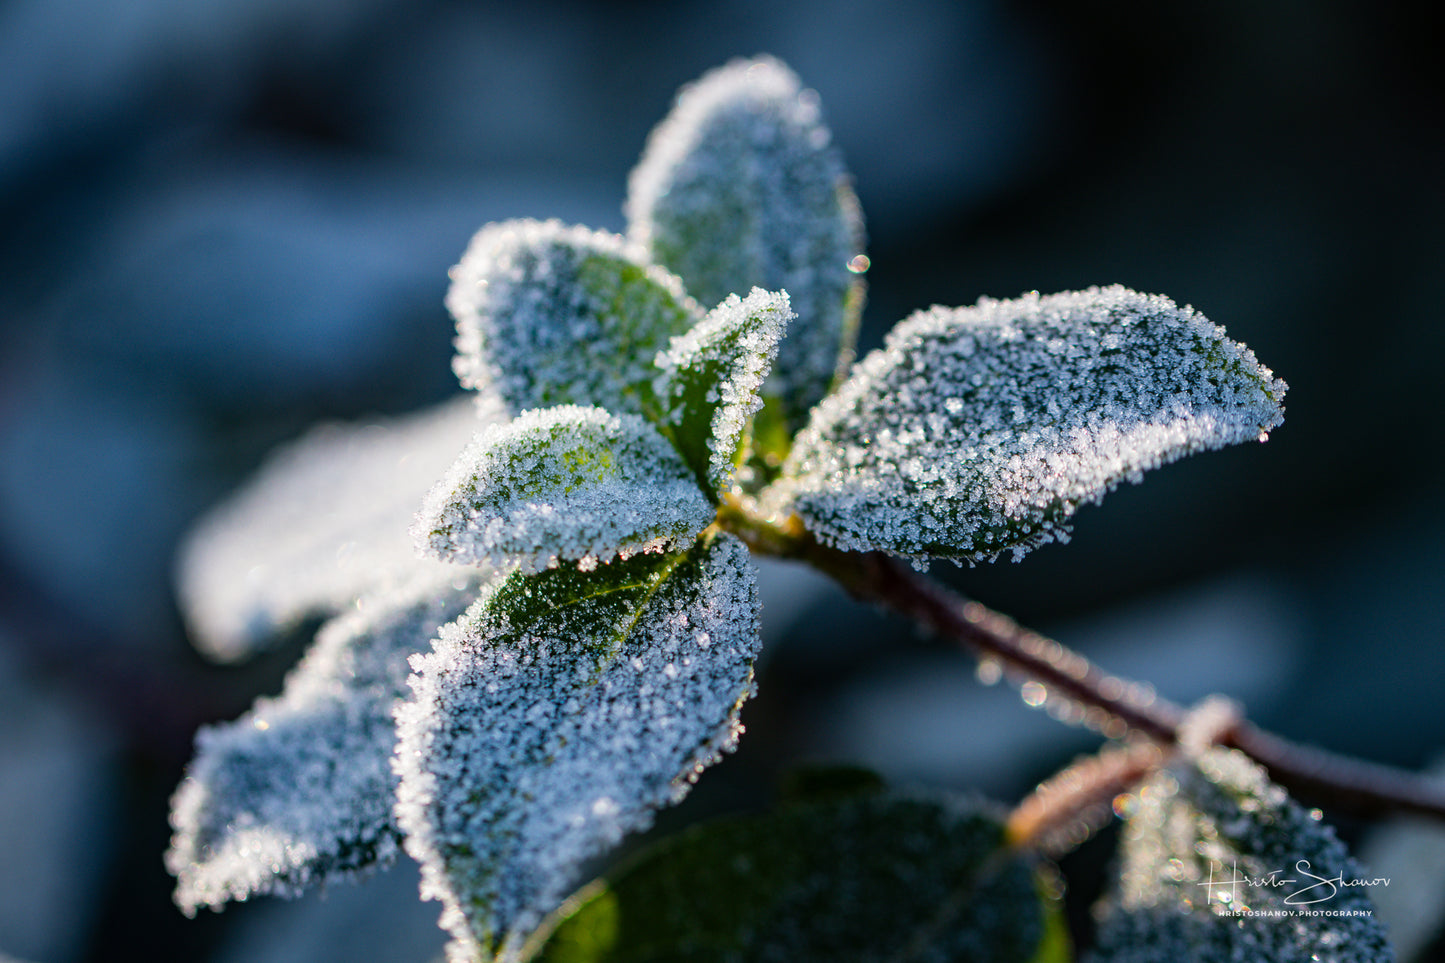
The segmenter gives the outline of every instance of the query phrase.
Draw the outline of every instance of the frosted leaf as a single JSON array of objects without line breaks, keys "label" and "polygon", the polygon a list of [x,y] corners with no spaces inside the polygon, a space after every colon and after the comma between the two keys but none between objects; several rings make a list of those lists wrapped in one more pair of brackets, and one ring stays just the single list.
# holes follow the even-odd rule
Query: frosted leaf
[{"label": "frosted leaf", "polygon": [[730,294],[704,321],[684,335],[673,338],[669,349],[655,359],[662,372],[656,393],[667,407],[663,419],[673,433],[673,440],[712,496],[729,489],[734,472],[745,454],[752,417],[762,405],[760,391],[792,315],[787,294],[754,289],[745,299]]},{"label": "frosted leaf", "polygon": [[703,311],[687,296],[678,278],[646,262],[644,254],[619,236],[549,221],[518,220],[486,225],[474,238],[454,271],[446,303],[457,322],[455,370],[463,386],[496,390],[515,414],[526,409],[566,404],[595,405],[617,412],[651,414],[654,354],[700,319]]},{"label": "frosted leaf", "polygon": [[678,556],[641,555],[587,572],[568,568],[512,577],[486,594],[457,622],[443,629],[432,653],[413,660],[413,700],[398,706],[398,821],[407,835],[406,850],[423,865],[423,897],[443,901],[442,926],[453,935],[449,950],[452,961],[513,957],[528,933],[568,894],[580,863],[650,824],[654,810],[682,798],[701,769],[736,744],[739,706],[753,693],[752,664],[759,644],[755,577],[745,547],[730,535],[719,535]]},{"label": "frosted leaf", "polygon": [[318,427],[296,442],[278,450],[245,488],[202,519],[191,531],[180,553],[177,592],[196,645],[213,659],[231,661],[245,658],[310,618],[338,613],[361,595],[403,582],[421,572],[446,570],[442,563],[417,557],[408,529],[418,504],[482,424],[507,417],[495,400],[479,414],[468,398],[461,397],[433,409],[401,418]]},{"label": "frosted leaf", "polygon": [[562,908],[539,935],[535,959],[547,963],[743,963],[747,961],[829,961],[841,963],[905,960],[921,963],[1060,963],[1070,958],[1056,901],[1041,895],[1028,857],[1007,851],[998,819],[981,806],[947,798],[879,792],[793,803],[766,814],[704,823],[660,842],[610,878],[589,884]]},{"label": "frosted leaf", "polygon": [[1386,885],[1353,861],[1333,832],[1267,780],[1263,770],[1238,751],[1209,748],[1147,781],[1128,801],[1129,813],[1121,842],[1122,860],[1115,893],[1104,905],[1094,963],[1227,963],[1241,959],[1275,963],[1390,963],[1395,957],[1370,902],[1371,885]]},{"label": "frosted leaf", "polygon": [[398,834],[392,811],[397,780],[389,764],[396,742],[392,708],[407,692],[408,656],[424,649],[440,625],[457,617],[478,595],[484,574],[457,568],[455,583],[430,573],[391,593],[361,599],[356,608],[324,626],[310,650],[289,676],[279,698],[259,698],[251,710],[234,722],[201,729],[197,736],[197,753],[172,801],[173,840],[165,864],[178,879],[175,900],[187,913],[263,893],[294,896],[308,885],[390,862],[397,850]]},{"label": "frosted leaf", "polygon": [[653,260],[678,274],[698,301],[714,305],[730,294],[753,289],[786,290],[799,321],[781,347],[765,394],[776,401],[789,435],[802,424],[851,352],[863,295],[861,275],[855,272],[863,246],[862,216],[841,159],[822,121],[816,93],[803,89],[794,73],[774,58],[736,61],[709,73],[680,92],[672,112],[655,128],[628,185],[629,238],[647,247]]},{"label": "frosted leaf", "polygon": [[882,549],[902,556],[987,560],[1010,548],[1017,558],[1034,546],[1066,537],[1070,519],[1080,504],[1098,501],[1123,480],[1138,481],[1142,472],[1194,452],[1259,438],[1281,423],[1285,383],[1206,318],[1165,298],[1114,286],[1006,301],[982,300],[972,308],[922,310],[895,327],[881,348],[862,360],[839,390],[819,405],[784,468],[787,479],[771,496],[779,508],[788,501],[823,541],[848,550]]},{"label": "frosted leaf", "polygon": [[683,460],[652,424],[635,415],[614,415],[603,409],[561,406],[525,412],[512,422],[483,429],[427,498],[412,530],[422,551],[447,561],[502,566],[514,561],[531,572],[565,561],[591,567],[618,557],[685,546],[713,520],[714,512]]}]

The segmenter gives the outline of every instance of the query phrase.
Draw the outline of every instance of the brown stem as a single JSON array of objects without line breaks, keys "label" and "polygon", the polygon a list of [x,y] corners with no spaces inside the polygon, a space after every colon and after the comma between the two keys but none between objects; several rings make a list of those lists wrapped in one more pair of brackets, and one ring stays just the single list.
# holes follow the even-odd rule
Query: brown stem
[{"label": "brown stem", "polygon": [[1445,819],[1445,781],[1371,762],[1338,755],[1318,748],[1293,743],[1245,721],[1222,736],[1220,744],[1241,750],[1267,769],[1275,781],[1304,797],[1321,799],[1363,815],[1406,812]]},{"label": "brown stem", "polygon": [[[981,659],[995,661],[1021,680],[1043,686],[1040,697],[1063,698],[1101,712],[1109,720],[1098,728],[1113,739],[1135,731],[1168,748],[1176,745],[1187,713],[1179,706],[1154,696],[1152,688],[1103,672],[1083,657],[974,601],[964,599],[895,558],[881,553],[846,553],[818,543],[795,518],[763,520],[739,502],[729,501],[719,510],[719,523],[761,553],[803,561],[830,575],[856,598],[880,605],[974,651]],[[1295,744],[1241,721],[1220,734],[1218,743],[1244,752],[1267,769],[1273,780],[1301,797],[1311,797],[1362,813],[1409,812],[1445,819],[1445,782]]]},{"label": "brown stem", "polygon": [[1170,742],[1185,713],[1181,708],[1154,696],[1152,689],[1105,673],[1083,657],[975,601],[966,601],[897,560],[878,553],[859,555],[840,553],[830,570],[855,596],[878,603],[923,625],[945,638],[964,643],[985,659],[995,659],[1008,670],[1044,687],[1043,699],[1067,699],[1102,710],[1122,727],[1104,727],[1108,735],[1121,738],[1127,728],[1161,741]]},{"label": "brown stem", "polygon": [[1076,848],[1116,814],[1116,798],[1128,792],[1164,761],[1165,753],[1155,741],[1137,738],[1124,743],[1108,744],[1095,755],[1082,757],[1042,783],[1012,811],[1006,825],[1006,834],[1010,844],[1057,856]]}]

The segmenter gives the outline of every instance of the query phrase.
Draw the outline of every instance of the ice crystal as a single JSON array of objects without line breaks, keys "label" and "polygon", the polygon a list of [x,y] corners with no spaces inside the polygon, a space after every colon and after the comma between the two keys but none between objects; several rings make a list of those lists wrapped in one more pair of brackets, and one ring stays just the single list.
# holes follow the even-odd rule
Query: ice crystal
[{"label": "ice crystal", "polygon": [[413,530],[421,550],[447,561],[502,566],[514,561],[530,572],[566,561],[589,566],[646,551],[658,551],[687,545],[713,518],[713,509],[697,485],[688,466],[652,424],[635,415],[615,415],[596,407],[563,406],[529,411],[509,423],[484,429],[427,498]]},{"label": "ice crystal", "polygon": [[404,582],[419,572],[443,569],[442,563],[418,558],[407,530],[419,502],[481,425],[506,417],[496,400],[487,400],[481,417],[465,397],[410,417],[347,425],[325,425],[277,452],[245,489],[203,519],[192,531],[182,549],[178,572],[178,593],[196,645],[213,658],[230,661],[247,657],[305,619],[340,612],[360,595]]},{"label": "ice crystal", "polygon": [[443,901],[442,925],[452,934],[451,959],[510,958],[536,924],[567,894],[579,863],[650,823],[652,810],[681,798],[698,772],[736,741],[740,705],[753,690],[751,665],[758,646],[756,585],[745,547],[731,536],[719,535],[675,556],[641,555],[587,572],[567,568],[514,576],[488,592],[457,622],[443,629],[432,653],[414,658],[413,699],[398,707],[398,820],[406,834],[406,848],[423,866],[423,896]]},{"label": "ice crystal", "polygon": [[176,902],[189,913],[260,893],[294,895],[307,885],[390,861],[397,851],[398,833],[391,808],[397,780],[389,765],[395,742],[392,706],[407,693],[408,657],[424,648],[440,624],[455,619],[478,595],[483,573],[460,569],[418,576],[411,584],[392,592],[362,599],[355,609],[325,625],[304,659],[290,674],[280,698],[260,698],[250,711],[232,723],[202,729],[197,736],[197,754],[173,799],[172,822],[175,833],[165,864],[178,879]]},{"label": "ice crystal", "polygon": [[745,299],[731,294],[690,332],[672,339],[669,349],[655,359],[662,372],[657,393],[667,408],[664,419],[673,432],[674,440],[712,496],[729,489],[732,477],[745,453],[752,417],[762,406],[761,388],[792,316],[787,293],[774,293],[755,288]]},{"label": "ice crystal", "polygon": [[567,404],[603,406],[617,413],[650,414],[654,355],[703,316],[675,276],[645,261],[645,255],[619,236],[548,221],[519,220],[486,225],[472,240],[460,263],[453,270],[447,305],[457,321],[455,370],[463,385],[497,391],[515,414],[525,409]]},{"label": "ice crystal", "polygon": [[1261,437],[1281,422],[1285,384],[1215,324],[1167,299],[1114,286],[1006,301],[982,300],[972,308],[923,310],[896,326],[882,347],[856,365],[848,381],[819,406],[795,445],[774,498],[791,504],[822,540],[848,550],[880,549],[911,558],[991,559],[1010,548],[1017,558],[1034,546],[1066,536],[1069,520],[1079,505],[1096,501],[1124,480],[1138,481],[1142,472],[1194,452]]},{"label": "ice crystal", "polygon": [[863,248],[862,217],[842,161],[823,122],[816,93],[803,89],[794,73],[774,58],[730,62],[682,90],[670,115],[653,131],[641,161],[630,177],[627,207],[630,238],[646,246],[654,260],[680,275],[695,298],[707,305],[755,287],[787,291],[800,322],[781,347],[766,394],[780,398],[789,427],[795,430],[827,389],[853,341],[862,298],[861,278],[850,267]]},{"label": "ice crystal", "polygon": [[1238,751],[1207,747],[1150,780],[1134,794],[1122,842],[1122,863],[1116,892],[1106,906],[1093,963],[1168,963],[1185,960],[1213,963],[1266,959],[1272,963],[1388,963],[1395,958],[1368,895],[1373,885],[1387,885],[1355,863],[1329,827],[1319,822],[1268,780],[1263,770]]}]

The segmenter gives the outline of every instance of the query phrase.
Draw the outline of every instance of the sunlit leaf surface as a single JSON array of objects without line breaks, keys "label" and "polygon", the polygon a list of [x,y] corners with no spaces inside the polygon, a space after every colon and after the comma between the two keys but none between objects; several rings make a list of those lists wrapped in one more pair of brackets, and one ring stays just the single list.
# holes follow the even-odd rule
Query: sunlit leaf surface
[{"label": "sunlit leaf surface", "polygon": [[260,698],[250,711],[234,722],[202,729],[197,736],[197,753],[173,799],[171,820],[175,833],[165,863],[177,877],[176,902],[188,912],[261,893],[291,896],[312,884],[391,861],[398,850],[399,834],[392,811],[397,781],[390,764],[396,741],[392,709],[407,690],[408,656],[428,648],[439,625],[456,617],[477,597],[484,575],[459,568],[449,580],[429,574],[394,592],[364,598],[353,610],[326,625],[277,698]]},{"label": "sunlit leaf surface", "polygon": [[692,295],[704,304],[716,304],[731,294],[744,295],[754,287],[787,291],[798,320],[779,349],[776,367],[763,393],[778,400],[778,412],[793,431],[802,424],[810,407],[823,395],[852,346],[862,301],[862,216],[840,156],[822,119],[817,95],[803,88],[792,71],[775,59],[765,57],[720,67],[681,91],[672,113],[655,129],[628,186],[629,237],[646,247],[653,259],[681,276]]},{"label": "sunlit leaf surface", "polygon": [[881,348],[858,364],[847,382],[819,407],[791,453],[778,493],[824,541],[849,550],[879,549],[908,557],[989,560],[1010,549],[1016,557],[1039,544],[1066,537],[1074,511],[1148,470],[1195,452],[1261,438],[1284,420],[1281,405],[1286,386],[1248,350],[1200,315],[1169,300],[1116,286],[1006,301],[985,300],[973,307],[922,310],[896,326]]},{"label": "sunlit leaf surface", "polygon": [[514,563],[533,571],[564,562],[591,567],[619,556],[686,546],[713,519],[714,511],[685,462],[654,426],[636,415],[611,415],[605,409],[565,406],[529,411],[508,424],[491,426],[476,438],[425,501],[413,530],[423,551],[446,561],[502,566]]},{"label": "sunlit leaf surface", "polygon": [[397,812],[409,852],[423,867],[423,896],[443,902],[442,926],[453,935],[449,951],[454,961],[508,957],[575,884],[579,864],[650,824],[653,811],[682,797],[699,771],[736,742],[740,704],[753,692],[752,663],[758,647],[756,589],[753,571],[742,543],[726,535],[701,542],[683,556],[641,555],[584,573],[572,567],[512,577],[483,596],[460,620],[444,629],[432,653],[414,660],[413,699],[398,709],[400,790]]}]

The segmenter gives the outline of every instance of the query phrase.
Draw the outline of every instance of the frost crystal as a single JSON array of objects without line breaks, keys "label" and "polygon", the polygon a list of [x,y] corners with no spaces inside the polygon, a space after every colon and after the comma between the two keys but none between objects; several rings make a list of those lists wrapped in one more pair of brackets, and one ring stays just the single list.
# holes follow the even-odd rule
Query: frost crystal
[{"label": "frost crystal", "polygon": [[445,569],[440,563],[418,558],[406,530],[422,498],[481,425],[507,416],[493,399],[483,407],[482,420],[466,398],[461,398],[417,415],[365,424],[322,426],[274,455],[247,488],[202,520],[186,539],[178,568],[179,598],[197,646],[214,659],[232,661],[247,657],[311,616],[337,614],[360,595],[404,582],[417,573]]},{"label": "frost crystal", "polygon": [[503,566],[512,561],[533,572],[566,561],[590,567],[617,557],[684,546],[712,521],[714,512],[683,460],[653,425],[634,415],[611,415],[605,409],[563,406],[526,412],[508,424],[491,426],[480,433],[425,501],[413,531],[422,550],[447,561]]},{"label": "frost crystal", "polygon": [[175,900],[187,912],[260,893],[295,895],[310,883],[353,873],[393,859],[399,838],[391,809],[397,780],[388,764],[395,746],[393,704],[407,693],[408,656],[421,650],[440,625],[457,617],[478,595],[483,574],[456,568],[453,583],[432,573],[393,593],[363,599],[354,610],[325,625],[304,660],[291,673],[280,698],[261,698],[240,720],[199,731],[196,756],[173,799],[171,820],[175,833],[165,865],[178,879]]},{"label": "frost crystal", "polygon": [[663,269],[646,263],[644,254],[616,235],[549,222],[522,220],[487,225],[474,238],[454,272],[446,303],[457,323],[455,370],[463,385],[497,391],[514,412],[563,404],[596,405],[621,413],[650,414],[654,355],[703,316],[700,308],[685,293],[679,280]]},{"label": "frost crystal", "polygon": [[683,89],[671,114],[652,132],[642,159],[629,178],[629,238],[646,246],[654,260],[681,275],[691,294],[704,304],[715,304],[730,294],[758,288],[787,291],[800,322],[782,345],[766,394],[781,399],[790,430],[801,425],[809,408],[823,396],[852,345],[862,300],[862,282],[850,268],[863,246],[861,214],[841,160],[822,121],[816,93],[803,89],[793,72],[773,58],[732,62]]},{"label": "frost crystal", "polygon": [[673,338],[669,349],[655,359],[662,372],[656,393],[668,407],[664,419],[674,431],[674,440],[712,495],[726,491],[745,452],[751,419],[763,404],[760,392],[792,314],[787,293],[772,293],[756,288],[744,299],[732,294],[686,335]]},{"label": "frost crystal", "polygon": [[1212,963],[1254,960],[1276,963],[1389,963],[1395,958],[1368,895],[1372,887],[1385,884],[1358,866],[1332,832],[1267,780],[1263,770],[1237,751],[1209,748],[1152,779],[1135,794],[1122,841],[1123,859],[1117,892],[1106,906],[1093,963],[1154,963],[1185,960]]},{"label": "frost crystal", "polygon": [[818,407],[783,470],[790,476],[771,496],[779,506],[793,498],[793,508],[823,540],[846,550],[880,549],[911,558],[991,559],[1008,548],[1018,557],[1034,546],[1066,536],[1070,518],[1080,504],[1097,501],[1123,480],[1138,481],[1142,472],[1194,452],[1261,437],[1281,423],[1285,384],[1215,324],[1167,299],[1113,287],[1007,301],[981,300],[974,308],[931,308],[898,324],[884,344],[855,367],[848,381]]},{"label": "frost crystal", "polygon": [[402,779],[396,808],[408,851],[423,867],[423,897],[443,901],[442,925],[452,934],[451,959],[512,958],[530,931],[568,892],[579,863],[649,824],[653,810],[682,798],[696,774],[736,741],[740,705],[753,691],[751,664],[759,645],[755,577],[743,544],[721,534],[681,556],[641,555],[587,572],[567,568],[513,577],[488,592],[457,622],[444,628],[431,654],[414,658],[413,699],[397,708],[399,742],[395,765]]}]

